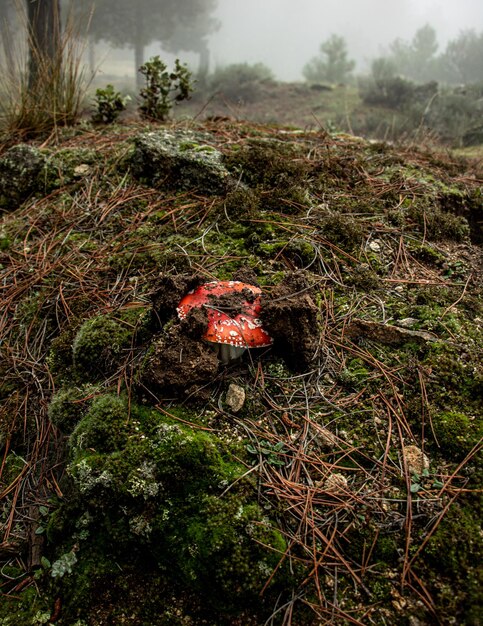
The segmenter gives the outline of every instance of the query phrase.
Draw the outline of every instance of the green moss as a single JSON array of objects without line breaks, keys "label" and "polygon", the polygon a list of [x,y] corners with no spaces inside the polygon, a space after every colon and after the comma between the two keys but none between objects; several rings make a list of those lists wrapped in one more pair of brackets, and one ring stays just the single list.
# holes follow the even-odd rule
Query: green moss
[{"label": "green moss", "polygon": [[300,239],[299,240],[266,242],[262,242],[254,246],[255,252],[261,257],[269,258],[273,261],[277,260],[281,263],[285,263],[288,259],[295,267],[300,269],[312,264],[317,253],[313,245],[309,242]]},{"label": "green moss", "polygon": [[78,330],[72,345],[73,355],[73,362],[78,371],[92,378],[102,378],[112,372],[115,367],[119,365],[128,354],[130,349],[135,345],[139,329],[146,318],[146,309],[137,309],[133,311],[121,312],[117,315],[113,314],[97,316],[89,319]]},{"label": "green moss", "polygon": [[2,231],[0,231],[0,252],[8,250],[11,244],[11,241],[7,235],[7,234]]},{"label": "green moss", "polygon": [[[477,515],[474,507],[467,508],[463,502],[453,505],[443,518],[437,529],[429,540],[424,553],[424,564],[420,562],[417,568],[423,571],[423,575],[427,577],[427,567],[433,567],[441,573],[442,581],[439,585],[435,585],[433,592],[437,599],[441,615],[452,616],[460,623],[472,626],[477,626],[481,615],[483,602],[481,592],[483,580],[481,569],[475,555],[481,554],[483,547],[479,515]],[[431,578],[427,578],[429,584],[433,583]]]},{"label": "green moss", "polygon": [[70,445],[76,454],[82,450],[94,450],[100,452],[110,452],[116,450],[125,445],[129,430],[129,413],[126,401],[122,398],[112,394],[108,394],[94,399],[89,410],[76,426],[70,439]]},{"label": "green moss", "polygon": [[80,421],[87,411],[93,396],[100,390],[92,385],[82,385],[79,387],[68,387],[60,389],[52,398],[48,408],[48,416],[52,423],[59,428],[65,433],[70,434],[77,424]]},{"label": "green moss", "polygon": [[463,460],[470,451],[476,445],[483,435],[483,422],[474,418],[470,418],[467,414],[456,411],[436,411],[432,416],[432,424],[436,440],[444,454],[459,461]]},{"label": "green moss", "polygon": [[244,144],[239,150],[234,150],[224,159],[227,167],[234,170],[249,186],[273,189],[278,187],[301,184],[306,178],[311,166],[302,160],[303,152],[294,145],[275,140],[270,141],[264,140],[253,140],[248,144]]},{"label": "green moss", "polygon": [[238,497],[229,496],[222,499],[212,496],[206,496],[200,504],[199,512],[189,518],[185,528],[180,528],[183,538],[178,558],[180,573],[185,584],[196,589],[204,596],[210,595],[210,604],[224,611],[232,611],[247,605],[247,602],[258,603],[257,597],[278,564],[286,548],[286,544],[280,532],[271,528],[268,520],[264,518],[257,504],[247,504]]},{"label": "green moss", "polygon": [[240,219],[244,220],[257,214],[260,204],[260,195],[255,192],[256,191],[242,187],[228,193],[224,202],[224,208],[229,219]]},{"label": "green moss", "polygon": [[468,221],[462,216],[457,216],[453,214],[443,212],[436,204],[435,206],[431,201],[427,207],[419,205],[413,205],[407,214],[418,226],[421,232],[424,232],[428,239],[433,240],[450,239],[456,241],[462,241],[468,238],[470,231]]},{"label": "green moss", "polygon": [[[68,471],[73,481],[70,500],[51,517],[49,536],[65,551],[76,541],[81,543],[78,557],[81,562],[92,545],[94,530],[99,562],[109,558],[122,563],[135,545],[137,553],[149,553],[159,568],[171,582],[206,600],[207,604],[218,611],[229,612],[253,602],[253,608],[261,606],[258,595],[286,549],[285,540],[257,505],[256,492],[247,480],[239,480],[247,469],[232,457],[227,447],[213,434],[193,428],[134,403],[129,406],[125,398],[108,394],[94,399],[90,408],[77,425],[69,441],[71,460]],[[274,578],[274,589],[290,583],[283,566]],[[87,523],[81,529],[71,522],[83,515]],[[229,485],[235,485],[226,495],[219,497]],[[72,577],[80,576],[75,567]]]},{"label": "green moss", "polygon": [[45,191],[48,192],[56,188],[62,187],[73,182],[81,180],[83,176],[92,176],[92,170],[99,158],[95,150],[80,148],[62,148],[57,150],[47,157],[42,170],[39,175],[39,179]]},{"label": "green moss", "polygon": [[358,248],[362,243],[364,239],[364,233],[361,224],[356,221],[352,216],[338,213],[324,214],[320,220],[321,236],[331,242],[340,246],[346,250],[353,250]]},{"label": "green moss", "polygon": [[6,457],[4,463],[1,476],[1,483],[4,488],[10,485],[19,475],[25,467],[26,463],[25,459],[18,455],[14,452],[10,452]]},{"label": "green moss", "polygon": [[15,593],[10,596],[3,595],[0,604],[0,626],[39,626],[50,623],[50,617],[53,611],[53,604],[54,600],[45,594],[40,595],[37,590],[33,585],[19,593]]}]

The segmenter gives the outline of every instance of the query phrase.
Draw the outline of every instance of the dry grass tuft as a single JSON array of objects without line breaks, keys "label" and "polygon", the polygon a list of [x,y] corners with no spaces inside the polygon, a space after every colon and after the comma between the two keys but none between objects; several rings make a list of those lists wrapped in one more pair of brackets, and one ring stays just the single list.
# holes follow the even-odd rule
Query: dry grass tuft
[{"label": "dry grass tuft", "polygon": [[29,48],[35,50],[28,32],[27,19],[24,8],[19,6],[22,37],[5,29],[4,35],[9,39],[7,45],[11,50],[8,61],[8,67],[2,68],[0,83],[0,131],[6,135],[21,140],[48,135],[56,132],[57,128],[74,124],[79,119],[89,82],[85,70],[83,58],[85,42],[71,14],[68,15],[53,56],[49,57],[36,51],[33,60],[37,70],[35,82],[29,78]]}]

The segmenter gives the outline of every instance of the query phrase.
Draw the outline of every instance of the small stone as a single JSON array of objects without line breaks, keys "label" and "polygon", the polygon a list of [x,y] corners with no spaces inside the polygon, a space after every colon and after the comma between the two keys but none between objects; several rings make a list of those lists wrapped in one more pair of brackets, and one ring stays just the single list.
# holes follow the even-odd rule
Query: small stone
[{"label": "small stone", "polygon": [[74,168],[74,175],[77,177],[81,177],[85,176],[89,174],[91,169],[89,165],[87,164],[80,164]]},{"label": "small stone", "polygon": [[239,412],[242,408],[245,402],[246,395],[244,389],[240,386],[231,382],[226,393],[225,403],[231,408],[231,410],[235,413]]},{"label": "small stone", "polygon": [[329,492],[336,493],[341,493],[347,491],[348,487],[348,482],[346,478],[343,474],[339,473],[331,473],[328,477],[323,483],[323,489]]},{"label": "small stone", "polygon": [[415,326],[418,322],[419,320],[415,318],[408,317],[401,320],[398,320],[395,324],[400,327],[405,328],[411,328]]},{"label": "small stone", "polygon": [[428,457],[424,453],[421,449],[414,445],[410,445],[408,446],[404,446],[403,451],[407,466],[410,473],[415,474],[421,475],[425,469],[429,469],[430,462]]}]

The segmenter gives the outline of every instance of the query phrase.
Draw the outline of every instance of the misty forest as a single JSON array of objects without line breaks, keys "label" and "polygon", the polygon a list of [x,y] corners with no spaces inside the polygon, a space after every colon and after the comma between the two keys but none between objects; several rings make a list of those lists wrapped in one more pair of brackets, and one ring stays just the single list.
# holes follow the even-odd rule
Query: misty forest
[{"label": "misty forest", "polygon": [[483,21],[475,0],[419,2],[245,0],[0,0],[0,626],[324,626],[480,626],[482,605],[483,176]]}]

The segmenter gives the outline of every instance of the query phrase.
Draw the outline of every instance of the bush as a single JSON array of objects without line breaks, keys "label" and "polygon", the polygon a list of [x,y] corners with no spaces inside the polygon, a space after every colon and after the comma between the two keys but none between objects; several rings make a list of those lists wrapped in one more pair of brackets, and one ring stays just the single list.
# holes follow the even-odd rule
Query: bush
[{"label": "bush", "polygon": [[360,84],[361,92],[361,96],[365,104],[374,105],[385,106],[392,109],[400,110],[406,108],[414,101],[416,85],[410,81],[398,76],[387,76],[377,79],[374,78]]},{"label": "bush", "polygon": [[272,72],[266,65],[259,63],[252,65],[245,63],[239,64],[233,64],[217,69],[210,78],[209,85],[211,91],[221,92],[228,99],[237,101],[242,100],[248,102],[256,100],[260,93],[260,85],[275,80]]},{"label": "bush", "polygon": [[426,123],[437,132],[441,139],[458,143],[478,143],[478,136],[483,136],[481,121],[482,117],[481,100],[483,90],[481,86],[467,86],[462,89],[454,89],[441,91],[431,104],[426,117]]},{"label": "bush", "polygon": [[105,123],[111,123],[115,121],[121,112],[126,109],[127,103],[130,99],[130,96],[122,96],[120,92],[115,92],[113,85],[108,84],[104,89],[100,88],[96,90],[95,96],[95,100],[97,111],[93,118],[94,122]]},{"label": "bush", "polygon": [[190,98],[193,88],[191,80],[191,74],[186,65],[182,65],[176,58],[174,71],[168,73],[166,64],[161,60],[159,56],[155,56],[139,68],[140,73],[145,76],[146,86],[140,90],[141,103],[139,109],[143,116],[155,120],[162,121],[166,119],[174,104]]}]

